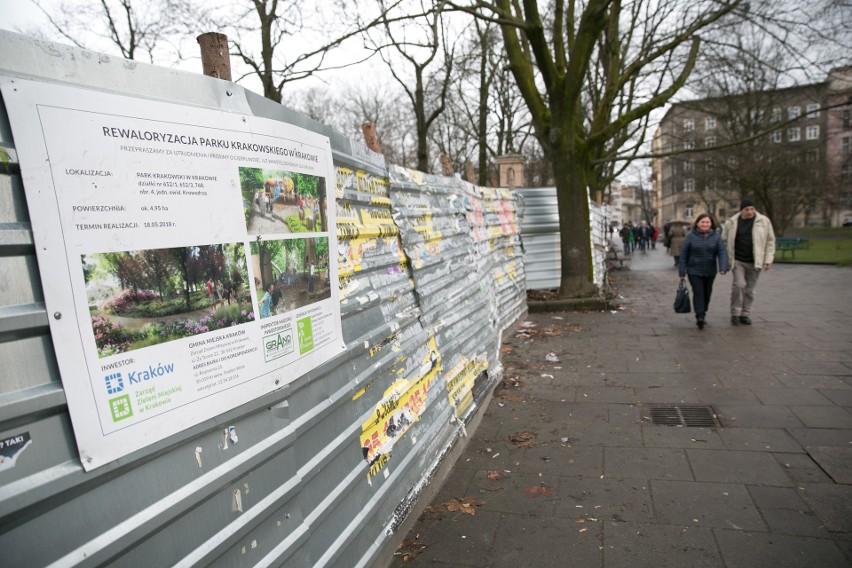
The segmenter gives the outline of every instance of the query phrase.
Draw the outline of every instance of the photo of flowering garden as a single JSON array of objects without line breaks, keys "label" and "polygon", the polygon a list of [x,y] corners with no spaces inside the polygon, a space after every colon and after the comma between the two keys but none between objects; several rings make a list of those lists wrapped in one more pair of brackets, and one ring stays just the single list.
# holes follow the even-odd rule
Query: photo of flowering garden
[{"label": "photo of flowering garden", "polygon": [[105,357],[254,321],[244,246],[241,242],[221,244],[82,255],[81,259],[91,320],[99,357]]}]

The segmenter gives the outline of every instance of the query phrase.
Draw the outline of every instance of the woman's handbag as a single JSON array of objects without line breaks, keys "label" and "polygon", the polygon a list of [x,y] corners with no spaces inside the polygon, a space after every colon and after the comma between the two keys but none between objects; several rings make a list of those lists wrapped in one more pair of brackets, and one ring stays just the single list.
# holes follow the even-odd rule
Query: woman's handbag
[{"label": "woman's handbag", "polygon": [[685,285],[684,278],[681,278],[679,286],[676,293],[676,297],[673,305],[675,313],[690,313],[691,309],[689,293],[688,289]]}]

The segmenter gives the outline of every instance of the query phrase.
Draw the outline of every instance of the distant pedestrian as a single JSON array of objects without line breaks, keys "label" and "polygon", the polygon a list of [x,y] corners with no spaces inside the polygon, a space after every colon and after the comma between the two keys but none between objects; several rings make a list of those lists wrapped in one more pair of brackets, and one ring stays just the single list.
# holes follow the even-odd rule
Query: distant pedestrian
[{"label": "distant pedestrian", "polygon": [[744,198],[740,205],[740,212],[727,221],[723,229],[722,237],[725,242],[728,254],[732,260],[733,278],[731,300],[731,325],[751,325],[751,309],[754,299],[754,290],[762,270],[769,270],[774,262],[775,244],[775,236],[770,219],[756,211],[755,202],[749,198]]},{"label": "distant pedestrian", "polygon": [[695,314],[697,326],[702,329],[706,326],[706,314],[709,308],[713,285],[717,273],[726,274],[729,268],[728,255],[720,234],[716,231],[713,220],[707,213],[698,216],[692,230],[685,238],[681,249],[679,261],[679,274],[681,278],[688,277],[693,293],[693,307]]},{"label": "distant pedestrian", "polygon": [[653,228],[652,226],[651,245],[651,249],[655,251],[655,246],[659,236],[659,230],[655,225]]},{"label": "distant pedestrian", "polygon": [[670,227],[669,232],[669,255],[674,256],[674,266],[678,266],[679,260],[680,252],[686,232],[681,224],[678,223]]},{"label": "distant pedestrian", "polygon": [[632,233],[632,231],[629,224],[625,224],[618,233],[621,238],[623,243],[624,253],[626,255],[630,255],[630,240]]}]

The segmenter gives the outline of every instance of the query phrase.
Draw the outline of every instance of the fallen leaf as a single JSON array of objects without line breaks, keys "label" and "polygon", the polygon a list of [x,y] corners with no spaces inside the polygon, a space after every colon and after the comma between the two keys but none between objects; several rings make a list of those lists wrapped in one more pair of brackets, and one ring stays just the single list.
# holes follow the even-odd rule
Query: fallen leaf
[{"label": "fallen leaf", "polygon": [[427,545],[411,541],[406,539],[399,545],[398,549],[395,553],[396,556],[402,556],[402,563],[409,563],[419,554],[427,548]]},{"label": "fallen leaf", "polygon": [[546,497],[551,495],[552,489],[546,486],[542,485],[537,485],[522,489],[523,492],[531,499],[537,498],[539,496],[544,496]]},{"label": "fallen leaf", "polygon": [[489,470],[487,473],[486,477],[491,481],[499,481],[503,479],[504,477],[503,473],[499,471],[495,470]]},{"label": "fallen leaf", "polygon": [[531,441],[535,439],[535,435],[529,432],[523,431],[525,432],[519,432],[512,435],[509,438],[512,444],[516,446],[531,447]]},{"label": "fallen leaf", "polygon": [[513,348],[506,346],[507,347],[502,347],[500,350],[500,352],[505,353],[511,353],[513,352]]},{"label": "fallen leaf", "polygon": [[522,396],[511,394],[501,390],[496,392],[495,392],[494,396],[501,399],[513,402],[524,402],[524,398]]},{"label": "fallen leaf", "polygon": [[473,497],[466,497],[462,499],[455,499],[441,505],[451,512],[461,512],[472,516],[475,515],[475,508],[483,505],[485,503]]}]

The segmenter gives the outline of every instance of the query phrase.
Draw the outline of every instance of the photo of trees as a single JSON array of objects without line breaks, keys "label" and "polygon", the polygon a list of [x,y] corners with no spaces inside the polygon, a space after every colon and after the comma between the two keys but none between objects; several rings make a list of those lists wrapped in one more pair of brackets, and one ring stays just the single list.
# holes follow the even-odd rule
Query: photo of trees
[{"label": "photo of trees", "polygon": [[328,225],[326,217],[326,186],[324,178],[297,172],[256,168],[242,167],[239,171],[245,219],[248,232],[252,234],[277,233],[297,233],[326,232]]},{"label": "photo of trees", "polygon": [[91,321],[99,356],[104,357],[178,339],[250,322],[255,319],[251,301],[244,244],[240,243],[226,243],[172,248],[81,255]]},{"label": "photo of trees", "polygon": [[288,312],[297,308],[331,297],[331,291],[329,277],[329,245],[327,237],[314,237],[250,242],[253,268],[256,275],[254,283],[259,304],[259,315],[261,319]]}]

